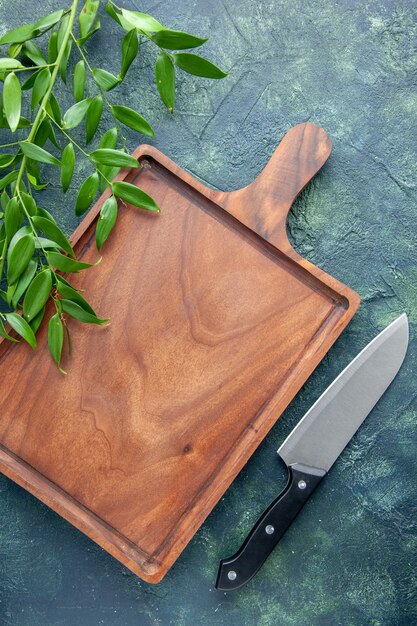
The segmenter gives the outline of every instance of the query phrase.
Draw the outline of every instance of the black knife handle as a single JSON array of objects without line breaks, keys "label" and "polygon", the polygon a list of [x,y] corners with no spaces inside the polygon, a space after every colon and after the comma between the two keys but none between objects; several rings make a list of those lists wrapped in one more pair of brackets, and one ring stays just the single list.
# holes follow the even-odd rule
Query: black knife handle
[{"label": "black knife handle", "polygon": [[240,587],[246,583],[255,575],[315,489],[326,474],[324,470],[309,467],[299,464],[289,466],[289,479],[287,485],[279,495],[267,508],[256,523],[237,553],[233,556],[220,561],[215,587],[220,590],[229,591]]}]

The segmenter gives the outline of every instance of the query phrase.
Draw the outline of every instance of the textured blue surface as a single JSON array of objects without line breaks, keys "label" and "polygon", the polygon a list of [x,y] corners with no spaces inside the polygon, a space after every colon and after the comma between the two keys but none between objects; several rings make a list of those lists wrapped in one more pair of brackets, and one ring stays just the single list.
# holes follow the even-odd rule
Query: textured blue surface
[{"label": "textured blue surface", "polygon": [[[363,297],[360,310],[160,585],[154,587],[141,581],[57,515],[4,477],[0,477],[0,623],[14,626],[116,624],[193,626],[198,623],[260,626],[409,625],[417,623],[416,375],[417,271],[416,221],[417,9],[413,0],[356,2],[351,0],[241,0],[193,0],[179,3],[171,0],[163,3],[129,2],[128,7],[152,12],[161,22],[202,35],[211,34],[204,54],[231,72],[225,81],[213,82],[180,75],[175,115],[165,113],[153,85],[153,52],[146,44],[126,83],[110,95],[112,101],[137,108],[156,128],[155,145],[196,176],[215,188],[230,190],[247,184],[260,171],[286,129],[308,119],[325,127],[335,146],[328,164],[298,200],[289,218],[288,229],[294,247],[311,261],[355,289]],[[285,483],[285,472],[274,451],[303,414],[337,374],[375,334],[405,310],[411,321],[410,349],[405,364],[391,388],[367,420],[257,577],[245,588],[228,596],[213,589],[218,560],[234,552],[262,509]],[[93,64],[118,72],[119,31],[105,19],[102,31],[88,45]],[[33,2],[0,0],[1,31],[57,8],[60,2]],[[65,201],[56,179],[46,194],[45,204],[70,232],[77,223],[71,205],[75,202],[76,184]],[[81,161],[77,167],[77,185],[89,171]],[[132,151],[141,139],[132,132],[127,139]],[[68,100],[68,88],[61,88],[60,101]]]}]

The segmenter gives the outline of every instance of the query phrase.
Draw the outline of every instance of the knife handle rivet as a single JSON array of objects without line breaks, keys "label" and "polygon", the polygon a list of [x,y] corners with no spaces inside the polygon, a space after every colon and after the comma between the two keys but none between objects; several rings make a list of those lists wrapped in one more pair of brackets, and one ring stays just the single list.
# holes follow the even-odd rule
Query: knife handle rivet
[{"label": "knife handle rivet", "polygon": [[307,484],[304,480],[300,480],[298,483],[298,488],[302,490],[306,488]]},{"label": "knife handle rivet", "polygon": [[227,575],[228,579],[231,581],[232,581],[236,580],[237,576],[237,574],[234,570],[230,570]]},{"label": "knife handle rivet", "polygon": [[265,527],[265,531],[268,535],[272,535],[274,532],[275,531],[274,526],[270,525],[268,525]]}]

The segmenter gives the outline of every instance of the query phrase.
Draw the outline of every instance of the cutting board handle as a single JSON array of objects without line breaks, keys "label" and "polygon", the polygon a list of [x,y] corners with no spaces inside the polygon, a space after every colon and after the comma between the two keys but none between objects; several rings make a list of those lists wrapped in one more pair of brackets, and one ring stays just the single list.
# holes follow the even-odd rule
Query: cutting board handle
[{"label": "cutting board handle", "polygon": [[222,204],[226,210],[265,239],[281,249],[292,249],[286,234],[286,221],[288,213],[295,199],[313,177],[325,163],[331,152],[331,140],[320,126],[307,122],[295,126],[288,131],[278,146],[263,170],[251,184],[239,190],[224,194]]}]

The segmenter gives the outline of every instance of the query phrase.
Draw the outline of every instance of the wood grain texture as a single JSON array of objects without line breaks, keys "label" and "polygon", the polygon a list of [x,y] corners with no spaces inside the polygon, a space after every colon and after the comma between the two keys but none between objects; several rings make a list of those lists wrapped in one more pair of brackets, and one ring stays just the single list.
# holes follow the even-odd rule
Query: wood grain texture
[{"label": "wood grain texture", "polygon": [[[246,188],[226,194],[210,190],[183,171],[153,147],[142,146],[134,153],[144,166],[139,170],[120,173],[119,178],[135,183],[155,198],[161,207],[160,216],[121,204],[117,227],[106,244],[102,264],[73,278],[74,284],[87,293],[99,315],[112,318],[110,327],[93,328],[69,321],[75,349],[72,357],[62,362],[69,375],[63,377],[46,357],[46,328],[40,331],[38,352],[34,354],[27,345],[0,343],[1,398],[0,403],[0,470],[40,498],[149,583],[160,580],[354,314],[360,299],[354,292],[301,257],[289,245],[284,224],[293,200],[329,157],[331,146],[325,131],[308,122],[289,130],[262,173]],[[71,237],[79,258],[94,263],[98,257],[94,244],[95,219],[109,192],[105,192]]]}]

